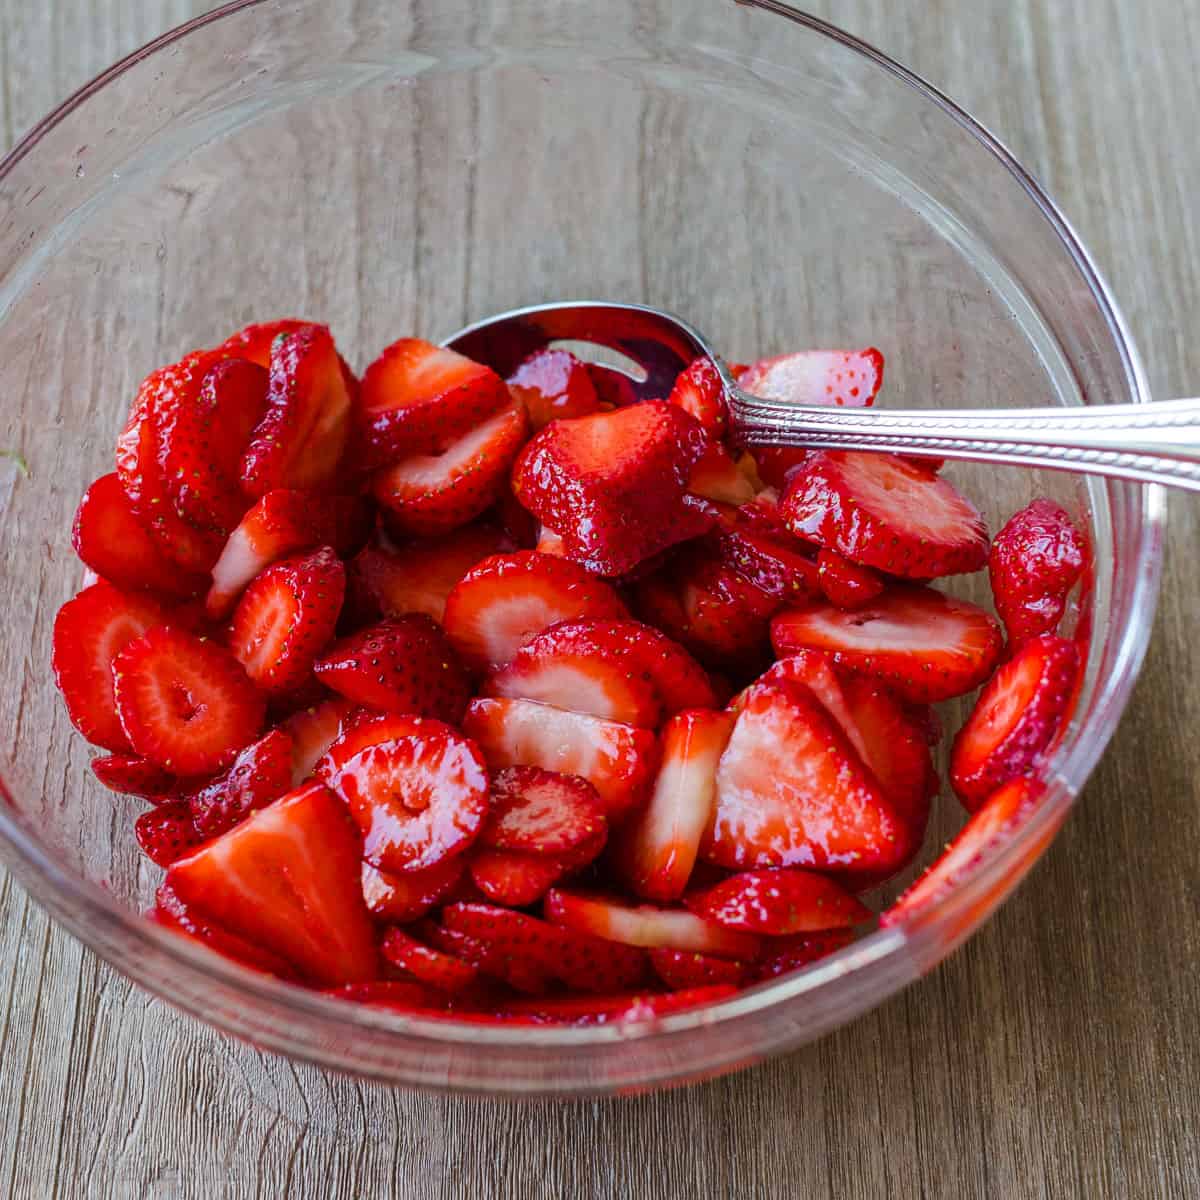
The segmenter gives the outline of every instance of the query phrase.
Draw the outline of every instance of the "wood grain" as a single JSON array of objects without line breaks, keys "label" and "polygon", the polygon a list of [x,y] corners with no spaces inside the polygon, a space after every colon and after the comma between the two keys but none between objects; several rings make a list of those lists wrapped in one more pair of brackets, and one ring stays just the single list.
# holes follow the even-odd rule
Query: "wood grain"
[{"label": "wood grain", "polygon": [[[618,1101],[518,1104],[421,1097],[333,1076],[236,1045],[133,988],[51,924],[11,881],[0,875],[0,1195],[25,1197],[459,1196],[1181,1197],[1200,1192],[1200,998],[1194,966],[1200,956],[1198,679],[1198,505],[1173,497],[1162,605],[1149,659],[1127,717],[1072,820],[1019,894],[963,950],[922,983],[822,1043],[729,1079],[674,1092]],[[908,6],[881,0],[825,0],[810,7],[894,54],[955,96],[1000,134],[1060,200],[1122,300],[1159,396],[1200,388],[1200,229],[1197,225],[1200,9],[1163,0],[935,0]],[[0,129],[8,144],[62,96],[132,47],[209,6],[187,0],[0,0]],[[495,263],[413,264],[444,313],[459,312],[472,285],[471,308],[502,298],[503,246]],[[388,319],[357,313],[360,338],[373,342],[405,316],[404,297]],[[513,198],[491,195],[464,221],[501,222]],[[606,205],[637,207],[638,197],[598,174]],[[632,245],[622,259],[646,274]],[[331,290],[353,285],[332,269]]]}]

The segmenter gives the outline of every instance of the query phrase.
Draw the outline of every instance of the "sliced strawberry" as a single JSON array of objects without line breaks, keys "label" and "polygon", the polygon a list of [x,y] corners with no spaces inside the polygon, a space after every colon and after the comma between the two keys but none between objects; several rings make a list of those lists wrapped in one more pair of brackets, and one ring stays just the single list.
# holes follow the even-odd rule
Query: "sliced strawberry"
[{"label": "sliced strawberry", "polygon": [[288,959],[312,982],[327,986],[373,979],[379,973],[373,933],[360,888],[360,847],[357,833],[337,798],[321,784],[312,782],[252,814],[232,830],[170,866],[166,881],[188,907],[234,934]]},{"label": "sliced strawberry", "polygon": [[441,453],[510,403],[505,383],[492,369],[452,351],[415,338],[403,338],[389,345],[364,372],[355,413],[357,440],[356,466],[368,471],[403,459]]},{"label": "sliced strawberry", "polygon": [[842,609],[853,611],[872,603],[884,592],[885,584],[883,580],[873,569],[851,562],[835,551],[827,548],[822,548],[817,555],[818,578],[821,591],[830,602]]},{"label": "sliced strawberry", "polygon": [[[503,982],[519,992],[536,995],[546,992],[554,981],[544,968],[544,955],[535,943],[532,953],[525,953],[521,947],[514,948],[510,936],[500,936],[496,940],[468,935],[457,930],[430,923],[421,927],[422,936],[440,950],[475,966],[482,974]],[[473,908],[491,908],[479,902],[471,902]],[[495,909],[496,912],[508,913],[508,909]],[[513,913],[514,917],[524,915]]]},{"label": "sliced strawberry", "polygon": [[521,503],[540,520],[563,536],[568,556],[606,575],[621,575],[652,554],[680,540],[681,527],[686,526],[685,538],[700,523],[696,514],[681,504],[688,477],[705,449],[705,434],[697,422],[680,408],[660,401],[650,401],[610,412],[555,422],[533,437],[513,467],[513,489]]},{"label": "sliced strawberry", "polygon": [[694,360],[678,377],[667,400],[692,415],[714,442],[724,436],[728,418],[724,387],[720,374],[713,362],[705,356]]},{"label": "sliced strawberry", "polygon": [[757,446],[752,449],[757,472],[763,482],[770,487],[782,492],[786,489],[789,479],[798,469],[806,464],[816,451],[810,449],[795,447]]},{"label": "sliced strawberry", "polygon": [[998,533],[993,543],[988,562],[991,585],[997,611],[1008,632],[1010,643],[1016,645],[1028,639],[1056,631],[1064,613],[1067,596],[1082,574],[1086,555],[1086,542],[1064,509],[1047,499],[1038,499],[1014,515]]},{"label": "sliced strawberry", "polygon": [[470,702],[462,725],[464,732],[478,743],[491,769],[528,765],[563,774],[582,776],[599,792],[609,821],[617,819],[644,799],[658,764],[657,738],[650,731],[525,700],[482,698]]},{"label": "sliced strawberry", "polygon": [[230,829],[250,813],[264,807],[290,790],[292,783],[292,742],[288,734],[276,728],[256,742],[242,750],[227,771],[188,797],[191,818],[197,832],[204,839],[216,837]]},{"label": "sliced strawberry", "polygon": [[659,902],[681,898],[691,876],[702,836],[710,821],[715,807],[715,775],[718,762],[731,736],[735,718],[730,714],[702,709],[678,712],[666,725],[661,735],[662,759],[648,805],[620,832],[613,857],[623,879],[637,895]]},{"label": "sliced strawberry", "polygon": [[313,323],[273,341],[270,354],[270,376],[265,413],[253,433],[242,460],[241,481],[247,495],[259,498],[275,488],[323,489],[334,482],[348,437],[351,392],[329,328]]},{"label": "sliced strawberry", "polygon": [[118,793],[138,796],[156,803],[178,797],[181,781],[155,764],[136,756],[125,754],[115,754],[92,759],[90,766],[97,779],[108,789]]},{"label": "sliced strawberry", "polygon": [[445,1015],[448,1005],[447,994],[414,982],[402,980],[375,980],[364,983],[348,984],[325,991],[329,996],[350,1002],[406,1013],[415,1013],[425,1016]]},{"label": "sliced strawberry", "polygon": [[534,432],[541,429],[555,419],[584,416],[598,411],[600,401],[587,366],[568,351],[548,348],[536,351],[521,363],[507,381],[510,391],[526,408]]},{"label": "sliced strawberry", "polygon": [[531,513],[522,506],[513,493],[510,486],[504,486],[496,502],[495,515],[512,545],[498,549],[507,550],[534,549],[537,544],[540,526]]},{"label": "sliced strawberry", "polygon": [[674,991],[714,985],[741,986],[751,974],[751,966],[745,962],[687,951],[660,947],[649,951],[648,956],[652,969],[666,985]]},{"label": "sliced strawberry", "polygon": [[821,595],[819,568],[812,556],[811,549],[795,539],[775,518],[775,512],[760,502],[744,504],[734,514],[719,521],[713,535],[718,555],[723,562],[767,595],[782,603],[803,603]]},{"label": "sliced strawberry", "polygon": [[396,873],[385,872],[365,861],[362,865],[362,890],[368,909],[375,918],[404,924],[421,918],[454,893],[465,873],[466,861],[464,855],[444,859],[427,868]]},{"label": "sliced strawberry", "polygon": [[738,381],[740,387],[754,396],[800,405],[870,406],[883,383],[884,361],[882,353],[873,347],[859,351],[816,350],[791,353],[758,360],[741,375]]},{"label": "sliced strawberry", "polygon": [[980,569],[988,559],[987,531],[979,512],[946,479],[893,455],[834,451],[815,454],[790,477],[779,506],[782,517],[796,535],[836,551],[851,561],[901,576],[923,580]]},{"label": "sliced strawberry", "polygon": [[112,663],[116,708],[128,741],[139,755],[178,775],[201,775],[220,770],[232,762],[238,750],[255,740],[265,715],[265,700],[247,677],[240,664],[224,648],[169,626],[159,626],[128,643]]},{"label": "sliced strawberry", "polygon": [[494,775],[491,786],[492,804],[491,814],[480,838],[481,845],[497,849],[552,854],[571,851],[605,833],[606,825],[603,806],[594,787],[578,776],[557,774],[534,766],[518,766],[500,770]]},{"label": "sliced strawberry", "polygon": [[577,932],[633,946],[687,950],[726,958],[753,959],[759,953],[760,941],[756,936],[727,929],[687,911],[661,908],[648,905],[629,906],[605,897],[553,888],[547,895],[544,908],[548,920]]},{"label": "sliced strawberry", "polygon": [[323,684],[356,703],[386,711],[424,715],[451,722],[460,721],[470,695],[468,678],[451,644],[435,621],[421,613],[387,619],[338,641],[314,664],[315,677]]},{"label": "sliced strawberry", "polygon": [[228,646],[256,685],[268,694],[277,695],[297,690],[312,678],[314,663],[333,636],[342,606],[345,588],[345,568],[331,547],[325,546],[312,553],[283,560],[271,566],[256,577],[243,594],[232,617]]},{"label": "sliced strawberry", "polygon": [[292,740],[292,787],[298,786],[312,775],[317,763],[344,731],[349,717],[358,710],[354,705],[340,697],[334,697],[295,711],[280,726]]},{"label": "sliced strawberry", "polygon": [[371,484],[374,496],[383,509],[387,527],[395,536],[432,536],[444,534],[475,519],[499,498],[507,483],[509,469],[527,434],[527,419],[523,408],[513,401],[452,442],[440,453],[405,457],[375,475]]},{"label": "sliced strawberry", "polygon": [[170,801],[141,814],[135,822],[134,833],[139,846],[149,859],[157,865],[167,867],[177,860],[189,854],[205,840],[197,831],[191,818],[191,811],[186,801]]},{"label": "sliced strawberry", "polygon": [[479,976],[478,968],[460,959],[429,947],[397,927],[387,930],[381,944],[381,952],[387,961],[405,971],[420,983],[446,993],[457,994],[467,991],[477,984]]},{"label": "sliced strawberry", "polygon": [[171,598],[193,596],[205,586],[204,577],[183,571],[163,552],[135,515],[118,475],[114,472],[100,477],[85,492],[76,514],[72,534],[72,542],[81,560],[100,577],[123,590],[148,590]]},{"label": "sliced strawberry", "polygon": [[815,932],[858,925],[873,915],[860,901],[832,880],[814,872],[794,867],[747,872],[735,875],[710,888],[689,894],[684,900],[688,909],[707,920],[726,928],[761,934],[780,935]]},{"label": "sliced strawberry", "polygon": [[772,940],[765,956],[753,966],[754,981],[768,980],[801,968],[819,960],[854,942],[854,933],[846,928],[813,933],[800,934]]},{"label": "sliced strawberry", "polygon": [[987,855],[1012,837],[1036,807],[1042,791],[1040,784],[1024,778],[1015,778],[1005,784],[984,801],[939,858],[880,918],[881,926],[887,927],[916,916],[925,909],[934,907],[966,877]]},{"label": "sliced strawberry", "polygon": [[750,479],[719,441],[709,441],[703,455],[692,470],[688,484],[688,492],[712,501],[726,504],[739,505],[752,501],[755,494],[755,487]]},{"label": "sliced strawberry", "polygon": [[624,605],[613,588],[574,563],[534,552],[526,551],[486,559],[469,572],[451,591],[445,604],[444,623],[447,635],[467,666],[476,670],[505,666],[527,640],[556,622],[586,617],[617,618],[628,616]]},{"label": "sliced strawberry", "polygon": [[275,321],[250,324],[229,337],[217,349],[217,353],[223,356],[245,359],[265,369],[270,366],[271,350],[276,341],[314,324],[300,319],[280,319]]},{"label": "sliced strawberry", "polygon": [[624,372],[603,366],[597,363],[587,363],[586,367],[602,407],[609,409],[626,407],[639,401],[639,396],[632,380]]},{"label": "sliced strawberry", "polygon": [[[572,869],[565,856],[483,848],[474,851],[469,857],[468,868],[472,881],[487,900],[510,907],[525,907],[542,898],[548,890]],[[604,845],[601,837],[597,850]]]},{"label": "sliced strawberry", "polygon": [[1000,653],[1002,639],[998,622],[983,609],[930,588],[894,585],[873,604],[851,613],[828,604],[783,610],[771,622],[771,638],[777,654],[786,655],[805,648],[829,652],[837,666],[882,680],[903,699],[919,703],[942,701],[970,692],[988,677]]},{"label": "sliced strawberry", "polygon": [[132,747],[119,719],[115,701],[112,664],[125,647],[165,618],[158,604],[145,595],[121,592],[109,583],[102,580],[86,588],[60,608],[54,622],[52,667],[72,723],[89,742],[116,752],[128,752]]},{"label": "sliced strawberry", "polygon": [[562,1024],[583,1026],[644,1021],[713,1003],[735,994],[737,989],[731,985],[715,984],[664,993],[628,993],[599,996],[580,996],[525,999],[511,1002],[500,1012],[499,1017],[539,1024]]},{"label": "sliced strawberry", "polygon": [[968,810],[974,811],[991,793],[1014,777],[1029,774],[1068,714],[1079,666],[1078,650],[1074,641],[1046,634],[1025,642],[1008,662],[1001,666],[980,694],[972,712],[954,740],[950,761],[950,782]]}]

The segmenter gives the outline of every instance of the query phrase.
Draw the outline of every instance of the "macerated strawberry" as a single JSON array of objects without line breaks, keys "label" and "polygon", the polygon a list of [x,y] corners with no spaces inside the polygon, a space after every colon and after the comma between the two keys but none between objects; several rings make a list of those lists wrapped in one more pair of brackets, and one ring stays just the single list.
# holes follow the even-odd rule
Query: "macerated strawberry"
[{"label": "macerated strawberry", "polygon": [[724,436],[727,426],[728,416],[723,383],[718,369],[708,357],[701,357],[694,360],[677,378],[667,401],[681,408],[695,418],[714,443]]},{"label": "macerated strawberry", "polygon": [[478,968],[456,957],[429,947],[399,928],[390,928],[381,942],[381,953],[387,961],[405,971],[420,983],[454,995],[467,991],[477,984],[479,975]]},{"label": "macerated strawberry", "polygon": [[693,468],[688,480],[688,492],[714,502],[733,505],[739,505],[752,501],[756,491],[751,480],[739,466],[721,442],[712,439],[706,446],[705,452]]},{"label": "macerated strawberry", "polygon": [[489,901],[511,907],[525,907],[541,899],[548,890],[572,869],[565,856],[484,848],[474,850],[468,857],[467,869],[473,882],[483,896]]},{"label": "macerated strawberry", "polygon": [[216,348],[216,353],[222,356],[244,359],[265,369],[269,367],[272,347],[282,337],[286,337],[315,323],[301,319],[285,318],[268,322],[252,323],[233,334]]},{"label": "macerated strawberry", "polygon": [[188,907],[236,935],[284,957],[313,982],[326,986],[375,979],[379,970],[372,928],[361,892],[359,837],[338,799],[320,783],[311,783],[277,800],[169,868],[166,882]]},{"label": "macerated strawberry", "polygon": [[426,868],[395,873],[383,871],[369,863],[363,862],[361,876],[364,899],[371,914],[379,919],[402,924],[420,919],[454,893],[466,871],[466,857],[460,855],[444,859]]},{"label": "macerated strawberry", "polygon": [[832,880],[815,872],[796,868],[783,868],[746,872],[735,875],[712,887],[691,893],[684,897],[684,903],[690,911],[723,927],[751,933],[774,935],[806,933],[853,926],[868,920],[872,914],[860,901]]},{"label": "macerated strawberry", "polygon": [[622,371],[589,362],[586,367],[596,392],[601,407],[609,410],[627,406],[639,402],[639,396],[632,380]]},{"label": "macerated strawberry", "polygon": [[977,509],[945,479],[889,454],[829,451],[816,454],[791,475],[780,502],[780,513],[790,529],[798,536],[838,552],[850,561],[901,576],[923,580],[980,569],[988,559],[987,530]]},{"label": "macerated strawberry", "polygon": [[[489,917],[483,917],[486,926],[496,925],[500,935],[493,940],[487,936],[476,937],[432,922],[423,923],[420,928],[422,937],[435,947],[473,965],[485,976],[501,981],[521,993],[536,995],[546,992],[553,985],[553,978],[544,970],[542,948],[535,944],[532,953],[523,953],[520,948],[513,950],[510,934],[514,932],[519,936],[524,930],[511,931],[506,925],[501,927]],[[468,903],[473,907],[494,911],[481,900],[455,903]],[[499,908],[494,912],[509,913],[509,909]],[[512,912],[513,917],[525,916]]]},{"label": "macerated strawberry", "polygon": [[467,667],[480,671],[506,665],[526,641],[556,622],[586,617],[619,618],[628,616],[625,606],[613,588],[573,562],[529,551],[489,557],[468,572],[447,597],[444,615],[445,631]]},{"label": "macerated strawberry", "polygon": [[206,584],[204,577],[183,570],[161,551],[157,542],[147,531],[135,514],[116,472],[99,477],[86,491],[77,510],[72,531],[72,543],[81,560],[100,577],[122,590],[148,590],[166,597],[187,597],[197,594]]},{"label": "macerated strawberry", "polygon": [[776,513],[755,500],[740,507],[733,513],[722,517],[715,527],[712,536],[720,560],[760,590],[780,603],[799,604],[818,597],[821,593],[818,562],[814,561],[811,549],[793,537],[783,525],[775,520]]},{"label": "macerated strawberry", "polygon": [[743,372],[738,381],[740,387],[754,396],[800,405],[870,406],[883,383],[884,359],[880,350],[869,348],[861,351],[817,350],[790,353],[758,360]]},{"label": "macerated strawberry", "polygon": [[481,845],[502,850],[553,854],[571,851],[605,833],[607,826],[603,805],[594,787],[581,777],[550,772],[535,766],[517,766],[498,770],[493,777],[491,787],[492,803],[490,816],[480,836]]},{"label": "macerated strawberry", "polygon": [[817,451],[801,447],[755,446],[752,451],[757,472],[764,484],[781,492],[785,490],[790,478],[798,468],[804,466]]},{"label": "macerated strawberry", "polygon": [[512,401],[437,453],[405,457],[379,472],[372,478],[371,491],[384,511],[384,521],[392,535],[427,537],[444,534],[475,519],[497,500],[507,484],[509,469],[525,438],[528,423],[524,408]]},{"label": "macerated strawberry", "polygon": [[704,528],[699,513],[682,503],[688,478],[704,450],[706,437],[698,422],[680,408],[661,401],[648,401],[625,408],[551,423],[528,443],[513,467],[513,489],[521,503],[540,520],[562,536],[568,556],[606,575],[622,575],[652,554]]},{"label": "macerated strawberry", "polygon": [[661,735],[661,763],[648,804],[618,832],[612,860],[624,882],[639,896],[658,901],[676,900],[683,895],[692,873],[701,839],[712,817],[716,800],[715,777],[718,762],[733,732],[734,715],[701,708],[678,712],[665,726]]},{"label": "macerated strawberry", "polygon": [[973,812],[991,793],[1014,777],[1029,774],[1067,716],[1079,668],[1079,656],[1075,642],[1046,633],[1023,643],[1011,659],[998,669],[981,693],[970,715],[953,742],[950,761],[950,782],[966,808]]},{"label": "macerated strawberry", "polygon": [[535,432],[556,419],[580,417],[598,411],[600,402],[588,368],[584,363],[566,350],[545,348],[536,351],[523,361],[507,380],[509,390],[525,407]]},{"label": "macerated strawberry", "polygon": [[464,732],[478,743],[491,768],[529,765],[568,775],[580,775],[598,791],[610,822],[617,819],[644,799],[658,763],[658,741],[651,731],[526,700],[479,698],[470,702],[462,725]]},{"label": "macerated strawberry", "polygon": [[499,1019],[520,1020],[536,1024],[561,1024],[583,1026],[644,1021],[716,1002],[734,995],[738,989],[728,984],[712,984],[663,993],[627,993],[601,996],[541,997],[511,1001],[498,1013]]},{"label": "macerated strawberry", "polygon": [[1037,499],[1012,517],[994,539],[988,561],[990,580],[997,612],[1008,631],[1010,643],[1015,646],[1028,639],[1056,631],[1064,613],[1067,596],[1082,574],[1086,555],[1086,542],[1064,509],[1047,499]]},{"label": "macerated strawberry", "polygon": [[105,787],[117,793],[138,796],[157,804],[179,797],[181,787],[186,783],[155,764],[134,755],[126,754],[113,754],[92,759],[90,765],[92,772]]},{"label": "macerated strawberry", "polygon": [[119,718],[114,696],[112,663],[127,645],[164,620],[164,613],[156,602],[142,593],[123,593],[103,579],[85,588],[60,608],[55,618],[52,642],[52,668],[73,725],[90,743],[115,752],[128,752],[132,747]]},{"label": "macerated strawberry", "polygon": [[187,797],[187,801],[196,831],[204,839],[216,837],[230,829],[250,813],[276,800],[292,788],[292,740],[285,731],[274,729],[256,742],[242,750],[229,768],[221,775]]},{"label": "macerated strawberry", "polygon": [[425,1017],[447,1015],[450,1004],[448,995],[418,983],[406,980],[373,980],[369,982],[342,985],[325,991],[326,995],[355,1004],[362,1004]]},{"label": "macerated strawberry", "polygon": [[177,860],[189,854],[205,840],[195,828],[188,803],[184,800],[164,803],[141,814],[134,823],[134,834],[139,846],[148,858],[157,865],[167,867]]},{"label": "macerated strawberry", "polygon": [[839,929],[772,939],[765,955],[752,967],[753,979],[759,981],[771,979],[809,965],[850,944],[856,939],[853,930]]},{"label": "macerated strawberry", "polygon": [[352,703],[341,697],[331,697],[293,712],[280,726],[292,740],[292,787],[298,786],[311,776],[317,763],[344,731],[349,718],[359,710]]},{"label": "macerated strawberry", "polygon": [[886,586],[884,580],[872,569],[849,561],[834,550],[822,547],[817,556],[817,571],[820,588],[825,597],[837,607],[852,611],[874,602],[883,592]]},{"label": "macerated strawberry", "polygon": [[661,947],[648,950],[648,956],[652,969],[666,985],[674,991],[721,984],[738,986],[746,982],[751,973],[751,966],[746,962],[688,951]]},{"label": "macerated strawberry", "polygon": [[224,648],[169,626],[159,625],[126,644],[112,663],[116,708],[128,741],[139,755],[178,775],[204,775],[221,769],[231,763],[238,751],[256,738],[265,715],[265,702],[235,658]]},{"label": "macerated strawberry", "polygon": [[345,588],[345,568],[331,547],[325,546],[312,553],[278,561],[255,578],[243,594],[232,616],[228,646],[257,686],[270,695],[294,692],[311,679],[315,662],[333,636],[342,606]]},{"label": "macerated strawberry", "polygon": [[920,703],[942,701],[970,692],[988,677],[1000,654],[1002,639],[999,624],[984,609],[929,588],[893,585],[871,605],[850,613],[827,604],[782,610],[771,622],[771,639],[777,654],[788,655],[805,648],[829,652],[837,666],[882,680],[903,699]]}]

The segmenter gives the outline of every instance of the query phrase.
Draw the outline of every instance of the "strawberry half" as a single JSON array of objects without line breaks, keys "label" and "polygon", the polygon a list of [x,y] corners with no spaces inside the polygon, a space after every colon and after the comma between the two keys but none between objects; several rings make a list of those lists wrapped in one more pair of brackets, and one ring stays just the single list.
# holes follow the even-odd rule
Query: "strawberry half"
[{"label": "strawberry half", "polygon": [[853,932],[847,928],[813,933],[801,934],[772,940],[765,955],[753,966],[753,978],[755,982],[772,979],[809,965],[850,944],[855,940]]},{"label": "strawberry half", "polygon": [[449,994],[460,994],[468,991],[478,983],[479,969],[461,959],[429,947],[397,927],[387,931],[381,943],[381,951],[384,958],[423,984]]},{"label": "strawberry half", "polygon": [[758,360],[743,372],[738,380],[739,386],[753,396],[801,405],[871,406],[882,385],[885,359],[879,349],[869,348],[861,351],[818,350],[790,353]]},{"label": "strawberry half", "polygon": [[265,702],[236,659],[223,648],[169,626],[160,625],[127,643],[112,663],[116,708],[128,741],[140,756],[178,775],[205,775],[224,768],[257,736],[265,715]]},{"label": "strawberry half", "polygon": [[93,773],[100,782],[110,790],[121,794],[134,795],[156,803],[177,798],[181,781],[155,764],[136,756],[125,754],[114,754],[92,759],[90,766]]},{"label": "strawberry half", "polygon": [[177,860],[189,854],[205,840],[197,831],[191,817],[191,812],[187,801],[170,801],[141,814],[134,823],[135,838],[143,852],[156,865],[168,867]]},{"label": "strawberry half", "polygon": [[1025,642],[1008,662],[1002,665],[984,688],[964,726],[954,740],[950,761],[950,782],[968,810],[974,811],[991,793],[1014,777],[1029,774],[1068,714],[1079,669],[1079,654],[1074,641],[1047,634]]},{"label": "strawberry half", "polygon": [[840,608],[853,611],[872,603],[883,593],[885,586],[884,580],[872,569],[851,562],[833,550],[822,548],[817,555],[817,571],[820,588],[826,599]]},{"label": "strawberry half", "polygon": [[728,418],[723,381],[715,364],[708,357],[701,357],[694,360],[677,378],[667,402],[676,405],[694,417],[714,443],[725,435]]},{"label": "strawberry half", "polygon": [[311,679],[315,660],[332,638],[342,606],[345,588],[345,569],[331,547],[323,547],[312,554],[290,558],[274,564],[258,575],[244,592],[232,617],[228,646],[256,685],[269,695],[282,695],[295,691]]},{"label": "strawberry half", "polygon": [[587,366],[568,351],[548,348],[536,351],[521,363],[507,381],[510,392],[524,405],[534,431],[540,430],[553,420],[584,416],[598,411],[600,402]]},{"label": "strawberry half", "polygon": [[311,783],[252,814],[233,829],[170,866],[165,882],[191,910],[242,938],[288,960],[310,981],[325,986],[375,979],[379,970],[372,929],[360,888],[360,839],[337,798],[319,783]]},{"label": "strawberry half", "polygon": [[467,573],[448,595],[443,619],[447,635],[465,663],[474,670],[505,666],[527,640],[556,622],[586,617],[619,618],[629,615],[614,589],[573,562],[529,551],[488,558]]},{"label": "strawberry half", "polygon": [[978,510],[945,479],[893,455],[832,451],[814,454],[790,476],[780,503],[780,514],[796,536],[837,551],[848,560],[896,575],[923,580],[980,569],[988,559],[987,531]]},{"label": "strawberry half", "polygon": [[444,859],[427,868],[396,873],[385,872],[365,861],[362,865],[361,881],[364,899],[371,914],[376,918],[403,924],[419,919],[453,894],[464,876],[466,865],[463,855]]},{"label": "strawberry half", "polygon": [[811,871],[789,868],[747,872],[735,875],[712,887],[686,896],[684,902],[690,911],[723,927],[757,934],[780,935],[815,932],[853,926],[868,920],[872,914],[859,900],[830,879]]},{"label": "strawberry half", "polygon": [[286,732],[276,728],[240,752],[226,772],[189,796],[187,800],[193,825],[202,839],[216,837],[230,829],[250,813],[276,800],[292,788],[292,741]]},{"label": "strawberry half", "polygon": [[648,956],[652,969],[667,986],[675,991],[713,985],[726,985],[739,986],[746,982],[751,972],[749,964],[737,960],[660,947],[648,950]]},{"label": "strawberry half", "polygon": [[936,702],[969,693],[987,678],[999,657],[1002,639],[998,622],[983,609],[930,588],[892,586],[872,605],[851,613],[827,604],[783,610],[771,622],[771,638],[777,654],[788,655],[805,648],[827,651],[839,667],[882,680],[903,699],[919,703]]},{"label": "strawberry half", "polygon": [[578,776],[558,774],[533,766],[518,766],[496,771],[491,784],[492,812],[480,836],[480,844],[494,849],[552,854],[576,850],[583,843],[593,842],[599,834],[602,842],[607,826],[603,806],[594,787]]}]

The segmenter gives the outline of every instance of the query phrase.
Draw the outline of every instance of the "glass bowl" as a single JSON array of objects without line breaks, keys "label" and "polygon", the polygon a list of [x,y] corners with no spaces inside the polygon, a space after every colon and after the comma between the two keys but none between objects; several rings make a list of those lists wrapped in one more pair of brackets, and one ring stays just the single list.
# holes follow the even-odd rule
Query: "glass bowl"
[{"label": "glass bowl", "polygon": [[[995,139],[935,90],[873,49],[781,3],[710,0],[648,9],[634,0],[443,0],[439,3],[242,0],[173,32],[108,71],[36,127],[0,165],[0,448],[19,450],[28,466],[0,459],[3,577],[0,847],[16,878],[52,915],[120,972],[214,1026],[275,1051],[403,1085],[496,1093],[581,1093],[627,1090],[713,1075],[815,1038],[870,1008],[937,964],[1009,894],[1056,833],[1118,722],[1144,651],[1158,592],[1164,499],[1157,489],[1021,470],[950,467],[993,525],[1038,493],[1055,497],[1088,526],[1094,555],[1093,583],[1075,616],[1091,625],[1086,678],[1071,726],[1045,766],[1046,799],[1031,821],[939,904],[905,926],[878,931],[801,972],[713,1006],[645,1023],[585,1029],[468,1027],[350,1005],[258,976],[141,918],[160,875],[138,852],[130,831],[138,802],[105,793],[87,771],[88,747],[70,726],[48,670],[53,614],[81,581],[69,539],[73,510],[88,481],[111,468],[113,443],[140,377],[252,320],[297,314],[328,321],[358,369],[401,333],[437,338],[485,314],[553,298],[610,298],[654,304],[687,316],[735,360],[807,346],[878,344],[889,359],[885,398],[913,406],[1144,402],[1147,384],[1122,319],[1086,252],[1049,199]],[[941,798],[922,862],[962,823],[956,802]],[[950,581],[955,593],[986,601],[985,579]]]}]

